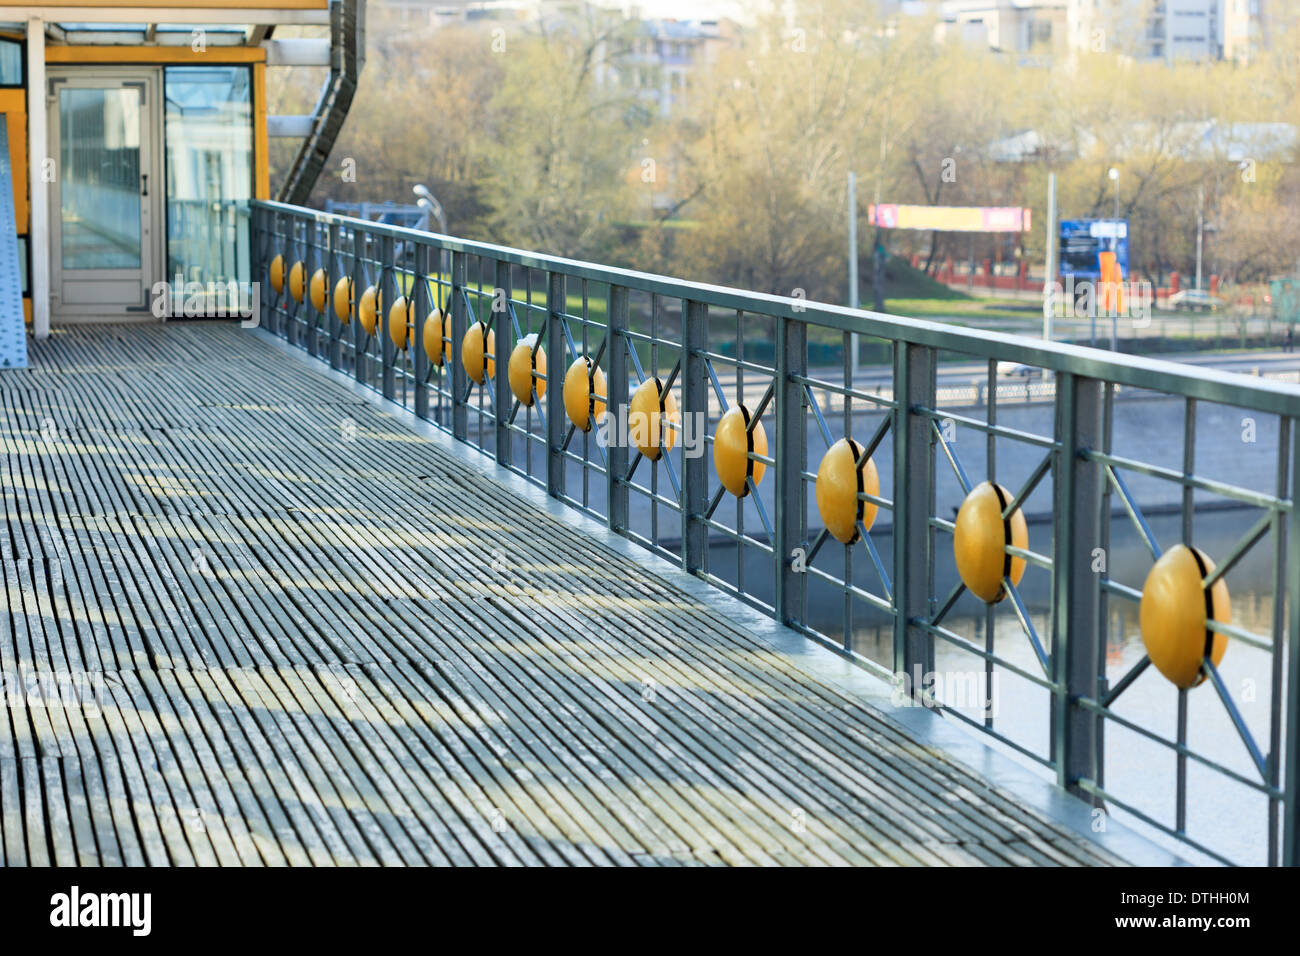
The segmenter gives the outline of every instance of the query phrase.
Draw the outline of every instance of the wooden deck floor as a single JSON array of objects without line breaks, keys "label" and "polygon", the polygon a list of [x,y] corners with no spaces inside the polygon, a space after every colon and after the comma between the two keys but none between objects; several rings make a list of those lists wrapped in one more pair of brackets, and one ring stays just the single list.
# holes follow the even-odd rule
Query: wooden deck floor
[{"label": "wooden deck floor", "polygon": [[[725,617],[488,480],[324,376],[230,325],[175,325],[60,332],[33,347],[32,370],[0,372],[0,420],[6,524],[0,660],[10,698],[0,730],[0,860],[8,864],[1054,864],[1119,862],[1095,846],[1029,811],[869,708],[766,651]],[[47,677],[40,700],[27,698],[33,673]]]}]

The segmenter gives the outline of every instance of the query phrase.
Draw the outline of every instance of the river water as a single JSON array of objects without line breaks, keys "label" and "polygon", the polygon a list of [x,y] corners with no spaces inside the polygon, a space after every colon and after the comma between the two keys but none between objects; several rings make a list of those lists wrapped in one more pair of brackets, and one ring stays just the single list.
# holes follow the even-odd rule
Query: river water
[{"label": "river water", "polygon": [[[1263,795],[1189,759],[1187,767],[1187,833],[1235,862],[1266,863],[1268,805]],[[1108,720],[1105,727],[1104,786],[1121,799],[1170,827],[1175,823],[1176,760],[1172,751]],[[999,732],[1037,754],[1049,753],[1049,692],[1018,675],[998,668],[991,684],[994,725]],[[1272,655],[1231,639],[1219,670],[1261,752],[1268,753]],[[1259,779],[1250,758],[1213,687],[1206,683],[1188,692],[1188,746],[1250,779]],[[1274,611],[1274,577],[1271,536],[1258,543],[1229,574],[1233,623],[1257,635],[1269,635]],[[959,647],[939,639],[935,646],[938,696],[973,719],[983,720],[984,660]],[[1177,691],[1150,667],[1113,705],[1116,714],[1171,740],[1177,733]],[[1107,678],[1113,686],[1144,656],[1136,603],[1111,596],[1106,648]],[[1152,558],[1126,520],[1112,521],[1111,572],[1113,578],[1139,589]],[[1256,519],[1256,512],[1237,510],[1197,514],[1196,545],[1212,555],[1224,555]],[[1043,673],[1029,641],[1007,602],[996,609],[994,631],[994,653],[1031,673]],[[891,640],[887,618],[866,612],[853,625],[853,649],[880,663],[889,664]],[[1049,633],[1048,572],[1030,567],[1020,589],[1032,623],[1046,646]],[[966,595],[944,621],[950,630],[983,648],[985,640],[985,615],[978,601]],[[826,633],[840,634],[842,599],[814,585],[809,589],[809,624]],[[1209,860],[1117,808],[1116,818],[1193,860]],[[1149,519],[1156,539],[1167,546],[1181,538],[1180,518],[1169,514]],[[948,565],[939,561],[936,594],[947,595],[955,582]],[[886,536],[876,544],[886,555],[891,545]],[[1025,757],[1016,758],[1046,773]]]}]

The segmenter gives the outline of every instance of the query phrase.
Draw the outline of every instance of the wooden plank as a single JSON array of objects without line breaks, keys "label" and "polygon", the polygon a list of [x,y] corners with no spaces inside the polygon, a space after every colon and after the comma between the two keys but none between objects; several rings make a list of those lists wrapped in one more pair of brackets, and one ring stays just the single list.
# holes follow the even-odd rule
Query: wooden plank
[{"label": "wooden plank", "polygon": [[[875,712],[761,647],[727,619],[408,433],[380,410],[228,325],[70,329],[34,345],[31,371],[0,374],[0,443],[8,536],[0,536],[7,632],[0,632],[0,666],[104,674],[108,691],[102,716],[70,702],[11,710],[0,739],[0,844],[8,862],[14,832],[23,862],[259,864],[553,864],[1058,865],[1119,861],[1032,812]],[[53,444],[39,438],[43,420],[59,428]]]}]

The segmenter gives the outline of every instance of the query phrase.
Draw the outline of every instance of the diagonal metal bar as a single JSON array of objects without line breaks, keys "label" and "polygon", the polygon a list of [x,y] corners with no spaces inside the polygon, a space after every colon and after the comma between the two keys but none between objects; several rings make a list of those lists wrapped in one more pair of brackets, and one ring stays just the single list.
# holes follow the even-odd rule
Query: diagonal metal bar
[{"label": "diagonal metal bar", "polygon": [[943,436],[942,431],[937,420],[931,419],[931,427],[937,439],[937,443],[943,452],[960,484],[964,493],[969,494],[972,486],[966,472]]},{"label": "diagonal metal bar", "polygon": [[1162,551],[1156,540],[1154,535],[1128,489],[1122,477],[1115,468],[1106,464],[1105,469],[1108,478],[1118,494],[1130,518],[1137,529],[1153,558],[1158,560]]},{"label": "diagonal metal bar", "polygon": [[1032,623],[1018,591],[1008,576],[1004,580],[1004,584],[1011,599],[1018,619],[1045,673],[1051,675],[1050,660]]},{"label": "diagonal metal bar", "polygon": [[758,404],[750,416],[750,420],[747,426],[747,431],[752,432],[774,398],[775,386],[775,381],[769,382],[769,384]]},{"label": "diagonal metal bar", "polygon": [[855,463],[855,467],[860,469],[865,461],[871,457],[892,426],[892,416],[885,416],[877,427],[876,431],[869,443],[864,446],[861,454]]},{"label": "diagonal metal bar", "polygon": [[723,413],[729,410],[729,405],[724,391],[716,374],[712,361],[706,359],[705,363],[711,382],[714,392],[719,401]]},{"label": "diagonal metal bar", "polygon": [[676,468],[669,454],[662,451],[662,441],[661,444],[661,455],[659,460],[663,462],[677,498],[680,502],[681,498],[681,483],[677,473]]},{"label": "diagonal metal bar", "polygon": [[816,420],[822,433],[825,443],[828,448],[833,444],[833,438],[814,394],[810,386],[805,385],[804,390],[808,398]]},{"label": "diagonal metal bar", "polygon": [[630,482],[632,479],[636,471],[639,464],[644,457],[640,451],[638,450],[629,465],[626,476],[625,481]]},{"label": "diagonal metal bar", "polygon": [[965,584],[959,581],[929,623],[935,626],[939,625],[966,589]]},{"label": "diagonal metal bar", "polygon": [[726,490],[724,486],[719,485],[703,517],[707,519],[711,519],[719,505]]},{"label": "diagonal metal bar", "polygon": [[1108,690],[1099,700],[1099,704],[1103,707],[1108,707],[1143,673],[1150,667],[1151,663],[1149,656],[1144,655],[1140,661],[1132,667],[1124,677],[1113,687]]},{"label": "diagonal metal bar", "polygon": [[1021,488],[1007,504],[1003,510],[1002,517],[1005,521],[1016,509],[1020,508],[1023,502],[1033,491],[1050,470],[1053,462],[1054,453],[1049,453],[1042,460]]},{"label": "diagonal metal bar", "polygon": [[764,505],[752,477],[747,477],[746,479],[750,492],[748,498],[752,500],[764,529],[770,541],[774,538],[774,531],[773,526],[768,516]]},{"label": "diagonal metal bar", "polygon": [[824,527],[818,534],[811,545],[808,549],[805,560],[805,564],[810,566],[823,545],[830,537],[829,533]]},{"label": "diagonal metal bar", "polygon": [[1221,561],[1204,579],[1203,584],[1204,588],[1208,589],[1228,572],[1270,529],[1274,520],[1274,514],[1270,513],[1263,516],[1238,542],[1228,556]]},{"label": "diagonal metal bar", "polygon": [[1209,677],[1213,685],[1262,779],[1269,780],[1267,762],[1256,744],[1239,711],[1227,690],[1218,669],[1207,656],[1202,662],[1202,668]]},{"label": "diagonal metal bar", "polygon": [[864,543],[882,584],[886,598],[892,601],[892,586],[877,549],[866,529],[859,520],[858,526]]}]

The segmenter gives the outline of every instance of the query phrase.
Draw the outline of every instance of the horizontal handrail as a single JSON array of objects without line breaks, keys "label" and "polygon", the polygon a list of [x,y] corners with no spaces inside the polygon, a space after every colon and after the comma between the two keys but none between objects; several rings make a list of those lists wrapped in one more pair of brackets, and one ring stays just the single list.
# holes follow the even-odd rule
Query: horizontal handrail
[{"label": "horizontal handrail", "polygon": [[1230,372],[1198,367],[1194,370],[1170,361],[991,331],[977,331],[942,323],[680,279],[559,257],[299,207],[268,200],[253,200],[254,207],[311,219],[321,224],[345,226],[381,236],[436,244],[437,248],[483,256],[518,266],[561,272],[571,277],[618,285],[633,290],[686,299],[712,306],[785,318],[856,334],[891,339],[932,348],[959,351],[978,357],[1019,362],[1069,374],[1290,416],[1300,416],[1300,387]]}]

